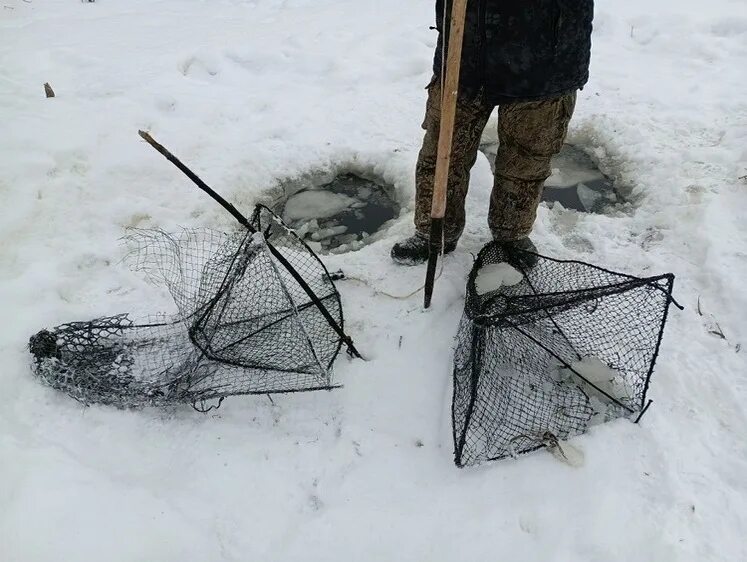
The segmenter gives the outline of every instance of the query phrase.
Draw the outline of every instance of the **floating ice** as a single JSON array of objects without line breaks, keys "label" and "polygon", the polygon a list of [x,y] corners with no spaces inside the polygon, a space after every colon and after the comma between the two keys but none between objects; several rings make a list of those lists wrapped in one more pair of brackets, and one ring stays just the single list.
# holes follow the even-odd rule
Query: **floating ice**
[{"label": "floating ice", "polygon": [[497,290],[503,286],[512,286],[521,282],[524,276],[508,263],[502,262],[503,263],[489,264],[481,268],[475,280],[475,284],[476,292],[481,295]]},{"label": "floating ice", "polygon": [[580,182],[577,187],[577,195],[583,206],[586,210],[592,212],[600,209],[605,205],[617,201],[614,192],[595,190]]},{"label": "floating ice", "polygon": [[594,181],[603,179],[604,175],[596,168],[589,168],[585,162],[580,162],[576,159],[566,157],[561,160],[562,167],[553,167],[551,176],[546,181],[545,185],[552,187],[572,187],[578,184],[589,183]]},{"label": "floating ice", "polygon": [[320,219],[332,217],[349,208],[356,202],[356,199],[346,195],[327,191],[315,190],[308,190],[296,194],[289,198],[285,205],[284,212],[284,219],[288,221],[295,221],[305,219]]},{"label": "floating ice", "polygon": [[319,230],[319,231],[313,233],[311,237],[313,241],[321,241],[338,235],[343,234],[347,231],[347,227],[340,225],[341,226],[336,226]]},{"label": "floating ice", "polygon": [[321,243],[308,240],[310,241],[306,241],[306,243],[310,249],[316,253],[317,253],[321,252],[322,248],[322,247]]}]

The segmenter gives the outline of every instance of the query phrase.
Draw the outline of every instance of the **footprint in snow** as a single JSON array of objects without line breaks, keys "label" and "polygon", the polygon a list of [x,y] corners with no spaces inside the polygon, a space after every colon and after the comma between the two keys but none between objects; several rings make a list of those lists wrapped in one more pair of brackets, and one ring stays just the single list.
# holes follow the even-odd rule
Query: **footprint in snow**
[{"label": "footprint in snow", "polygon": [[173,113],[176,109],[177,104],[176,99],[170,96],[161,96],[156,98],[154,104],[157,109],[163,113]]},{"label": "footprint in snow", "polygon": [[181,62],[178,67],[180,72],[186,77],[201,79],[211,79],[219,74],[219,66],[216,60],[207,60],[212,57],[202,57],[192,56]]}]

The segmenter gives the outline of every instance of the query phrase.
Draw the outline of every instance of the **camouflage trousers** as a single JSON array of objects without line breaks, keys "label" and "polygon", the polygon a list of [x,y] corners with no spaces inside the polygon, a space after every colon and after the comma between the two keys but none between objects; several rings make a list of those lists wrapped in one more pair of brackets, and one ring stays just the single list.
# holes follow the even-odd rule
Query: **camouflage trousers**
[{"label": "camouflage trousers", "polygon": [[[551,175],[551,158],[561,150],[575,105],[576,92],[559,97],[538,101],[503,104],[499,106],[498,121],[499,147],[496,159],[494,184],[491,196],[488,220],[492,236],[498,240],[514,240],[526,237],[531,232],[546,179]],[[446,241],[455,241],[461,236],[465,223],[465,205],[471,169],[476,161],[482,133],[494,108],[479,96],[468,98],[460,96],[458,100],[448,185],[447,205],[444,223],[444,237]],[[435,79],[429,87],[425,119],[422,125],[426,132],[417,162],[415,227],[417,231],[428,237],[430,232],[430,215],[440,122],[441,87]]]}]

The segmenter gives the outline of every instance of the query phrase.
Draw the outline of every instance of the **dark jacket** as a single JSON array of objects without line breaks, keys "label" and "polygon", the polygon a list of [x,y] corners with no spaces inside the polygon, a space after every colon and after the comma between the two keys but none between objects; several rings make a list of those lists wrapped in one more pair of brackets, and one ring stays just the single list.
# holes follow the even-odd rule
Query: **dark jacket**
[{"label": "dark jacket", "polygon": [[[555,97],[581,88],[588,80],[590,58],[593,11],[593,0],[469,0],[468,4],[460,79],[460,91],[473,92],[483,88],[488,99],[496,104],[513,101],[524,101]],[[436,0],[437,26],[440,34],[434,62],[434,72],[440,76],[441,64],[441,36],[447,38],[452,0]],[[442,24],[444,1],[448,4],[446,29]]]}]

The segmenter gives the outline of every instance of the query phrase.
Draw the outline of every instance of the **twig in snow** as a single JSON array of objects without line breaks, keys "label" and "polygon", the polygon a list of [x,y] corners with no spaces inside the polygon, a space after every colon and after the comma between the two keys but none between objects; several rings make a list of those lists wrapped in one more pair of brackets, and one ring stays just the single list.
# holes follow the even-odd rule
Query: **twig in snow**
[{"label": "twig in snow", "polygon": [[721,338],[722,339],[726,340],[726,336],[724,335],[723,331],[718,323],[714,320],[715,325],[716,329],[709,330],[709,333],[717,336]]},{"label": "twig in snow", "polygon": [[[716,336],[723,340],[727,340],[723,330],[713,315],[709,315],[711,320],[707,323],[711,325],[708,331],[708,333]],[[701,307],[700,296],[698,296],[697,305],[697,312],[699,316],[703,317],[704,315]]]}]

